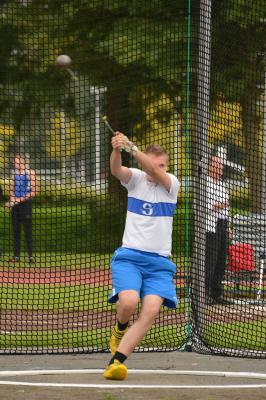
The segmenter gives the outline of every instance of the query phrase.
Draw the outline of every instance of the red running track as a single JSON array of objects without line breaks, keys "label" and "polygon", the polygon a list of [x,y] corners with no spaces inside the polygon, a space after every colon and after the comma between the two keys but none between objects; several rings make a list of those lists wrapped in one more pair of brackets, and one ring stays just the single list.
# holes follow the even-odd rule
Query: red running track
[{"label": "red running track", "polygon": [[[21,269],[7,267],[0,269],[0,284],[21,284],[44,285],[72,286],[81,285],[93,285],[102,286],[111,285],[112,282],[110,270],[102,270],[95,268],[94,270],[85,268],[72,270],[44,268],[19,268]],[[180,285],[185,285],[185,279],[177,278],[176,283]]]}]

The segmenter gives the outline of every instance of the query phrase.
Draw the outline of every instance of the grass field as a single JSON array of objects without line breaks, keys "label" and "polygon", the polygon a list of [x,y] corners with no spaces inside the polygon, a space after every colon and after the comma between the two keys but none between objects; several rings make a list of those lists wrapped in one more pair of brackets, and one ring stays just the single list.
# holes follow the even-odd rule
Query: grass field
[{"label": "grass field", "polygon": [[[19,285],[1,285],[0,293],[1,305],[1,310],[20,310],[27,309],[27,311],[32,311],[36,310],[45,311],[58,311],[62,310],[75,311],[90,311],[94,310],[99,311],[107,311],[113,310],[116,306],[110,305],[107,301],[108,294],[111,292],[111,286],[99,286],[79,285],[75,286],[37,285],[27,285],[22,283]],[[167,312],[177,313],[184,312],[184,303],[181,299],[177,310],[171,311]]]},{"label": "grass field", "polygon": [[20,262],[14,263],[10,262],[10,254],[3,254],[0,262],[0,266],[22,268],[29,267],[33,268],[37,267],[44,268],[60,268],[69,269],[90,268],[94,268],[96,267],[103,270],[109,268],[112,255],[111,253],[96,253],[92,252],[88,253],[72,253],[56,252],[34,253],[36,262],[34,264],[30,264],[26,253],[22,251],[21,255]]},{"label": "grass field", "polygon": [[[0,333],[0,349],[7,348],[40,348],[38,349],[55,348],[60,349],[67,348],[75,350],[88,349],[86,348],[108,350],[111,328],[100,328],[102,329],[87,330],[71,329],[60,331],[26,332],[28,331],[14,332],[10,332],[4,335]],[[162,327],[152,328],[146,338],[142,341],[141,346],[146,347],[177,348],[182,346],[186,341],[186,329],[183,327],[170,326],[166,327]]]},{"label": "grass field", "polygon": [[[17,348],[54,348],[59,349],[66,348],[70,349],[95,348],[107,348],[108,340],[110,333],[110,316],[115,317],[115,306],[107,304],[107,297],[110,290],[109,286],[90,287],[83,285],[71,287],[48,287],[23,285],[10,285],[2,286],[1,293],[2,314],[12,312],[13,316],[17,315],[16,331],[9,328],[0,332],[0,349]],[[185,310],[185,302],[181,300],[177,310],[164,310],[169,321],[166,326],[160,326],[160,324],[153,328],[145,339],[143,345],[147,347],[179,347],[179,343],[185,343],[186,326],[175,323],[175,327],[170,324],[176,321],[179,314],[183,314]],[[87,329],[90,324],[98,324],[101,329]],[[60,325],[68,325],[68,329],[60,329]],[[54,330],[49,328],[54,321]],[[79,328],[72,328],[79,324]],[[87,314],[91,314],[89,320]],[[23,318],[29,319],[23,322]],[[93,323],[93,314],[95,319]]]},{"label": "grass field", "polygon": [[266,321],[253,321],[255,322],[244,323],[246,322],[224,323],[211,323],[206,326],[204,330],[204,339],[208,345],[221,348],[238,349],[245,349],[265,351],[266,335]]},{"label": "grass field", "polygon": [[[103,328],[89,330],[74,329],[47,331],[27,331],[0,333],[0,349],[7,348],[35,348],[67,348],[71,349],[93,348],[95,349],[100,348],[107,349],[110,335],[110,328]],[[266,322],[262,322],[244,323],[236,322],[234,323],[212,323],[205,327],[204,332],[204,342],[212,347],[224,349],[239,349],[265,351],[266,333]],[[171,326],[152,328],[148,335],[142,342],[142,347],[156,347],[169,348],[173,347],[177,348],[182,346],[186,342],[187,334],[186,326]]]},{"label": "grass field", "polygon": [[[112,253],[114,249],[120,246],[124,227],[124,214],[117,204],[108,203],[108,199],[88,199],[82,203],[69,205],[59,204],[56,206],[33,206],[33,224],[34,252],[38,254],[50,254],[54,253],[71,255],[76,254],[97,253],[101,254]],[[185,255],[186,251],[186,232],[185,209],[183,205],[178,208],[174,219],[173,236],[173,251],[181,257]],[[12,249],[13,245],[11,221],[11,215],[10,211],[0,207],[0,218],[2,222],[0,229],[0,243],[3,254],[12,255]],[[22,251],[25,251],[25,247],[22,241]]]},{"label": "grass field", "polygon": [[101,286],[95,287],[86,285],[70,286],[61,287],[52,285],[48,286],[37,285],[3,285],[1,289],[1,310],[17,310],[38,311],[42,312],[47,311],[54,311],[54,312],[66,310],[71,311],[90,311],[94,310],[101,311],[107,311],[114,308],[107,303],[107,296],[111,289],[109,286]]},{"label": "grass field", "polygon": [[[0,227],[2,250],[2,257],[0,264],[3,273],[9,275],[9,282],[0,284],[0,300],[2,317],[0,335],[0,349],[7,349],[55,349],[107,349],[111,326],[115,317],[115,307],[108,304],[107,299],[111,286],[107,279],[110,271],[110,262],[114,249],[120,245],[124,218],[114,206],[107,210],[101,207],[101,199],[68,205],[61,204],[50,206],[35,206],[33,223],[36,263],[29,264],[24,248],[19,263],[13,263],[9,261],[12,254],[12,232],[10,222],[10,212],[1,208],[0,213],[3,223]],[[245,319],[245,312],[243,311],[244,321],[229,321],[224,315],[224,322],[220,321],[219,310],[215,310],[210,321],[206,313],[204,328],[204,339],[210,346],[222,348],[265,350],[266,328],[264,321]],[[164,320],[153,328],[141,344],[146,347],[173,348],[181,347],[185,342],[188,334],[187,314],[191,311],[186,306],[185,300],[181,298],[177,311],[164,311]],[[178,266],[178,285],[177,289],[182,295],[187,294],[185,276],[189,261],[185,256],[185,208],[181,206],[177,211],[173,234],[173,260]],[[254,288],[250,289],[249,283],[241,282],[236,293],[234,286],[226,285],[224,290],[228,296],[242,295],[248,292],[254,294]],[[47,284],[38,283],[40,274],[51,276],[55,274],[64,275],[67,270],[69,283],[57,282],[53,279]],[[85,284],[78,281],[81,273],[89,278],[97,274],[102,277],[101,285],[95,282]],[[34,284],[26,281],[28,275],[37,280]],[[21,282],[10,279],[18,275]],[[99,330],[93,326],[100,326]]]}]

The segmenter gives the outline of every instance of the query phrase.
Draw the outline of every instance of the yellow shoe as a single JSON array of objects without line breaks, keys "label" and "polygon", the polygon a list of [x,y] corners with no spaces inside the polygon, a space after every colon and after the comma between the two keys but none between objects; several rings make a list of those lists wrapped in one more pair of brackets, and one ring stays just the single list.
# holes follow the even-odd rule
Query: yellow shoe
[{"label": "yellow shoe", "polygon": [[120,363],[118,360],[114,360],[114,362],[106,367],[106,368],[103,375],[105,377],[103,378],[114,380],[124,380],[127,376],[128,373],[127,368],[124,364]]},{"label": "yellow shoe", "polygon": [[118,328],[117,323],[113,328],[109,344],[112,355],[114,355],[116,352],[120,342],[126,332],[127,332],[128,328],[125,329],[121,331]]}]

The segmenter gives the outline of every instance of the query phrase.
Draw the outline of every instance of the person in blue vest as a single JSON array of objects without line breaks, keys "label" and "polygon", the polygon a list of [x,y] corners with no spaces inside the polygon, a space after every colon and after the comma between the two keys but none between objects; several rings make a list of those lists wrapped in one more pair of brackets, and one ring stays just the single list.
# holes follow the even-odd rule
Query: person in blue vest
[{"label": "person in blue vest", "polygon": [[29,169],[25,157],[17,153],[14,157],[14,174],[11,179],[10,186],[10,196],[9,201],[4,205],[11,209],[12,215],[13,241],[13,256],[10,262],[18,262],[20,258],[21,226],[23,226],[28,257],[29,262],[34,262],[33,251],[32,224],[32,198],[36,196],[36,176],[34,170]]}]

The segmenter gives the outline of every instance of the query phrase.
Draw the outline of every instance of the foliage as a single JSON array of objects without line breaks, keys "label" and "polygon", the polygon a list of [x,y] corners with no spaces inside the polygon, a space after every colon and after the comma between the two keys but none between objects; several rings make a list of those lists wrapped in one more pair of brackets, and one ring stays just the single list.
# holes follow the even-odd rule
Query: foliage
[{"label": "foliage", "polygon": [[220,141],[230,142],[240,147],[244,146],[243,145],[242,122],[242,111],[241,107],[239,103],[234,103],[218,100],[212,107],[210,117],[208,136],[210,143],[214,143]]},{"label": "foliage", "polygon": [[258,101],[263,90],[265,62],[265,43],[266,31],[265,16],[265,0],[256,0],[249,2],[242,0],[235,1],[231,0],[213,0],[212,5],[212,24],[211,91],[212,101],[216,101],[222,94],[224,101],[239,104],[241,108],[243,146],[245,153],[245,165],[251,190],[251,212],[261,213],[263,206],[263,191],[262,184],[263,180],[262,150],[260,135],[260,120],[263,116],[258,114]]},{"label": "foliage", "polygon": [[[141,120],[133,126],[134,136],[130,137],[134,141],[144,150],[146,146],[152,143],[157,143],[165,147],[169,155],[169,166],[170,172],[174,172],[178,171],[178,176],[181,177],[186,174],[186,165],[187,161],[186,156],[186,138],[185,119],[182,115],[177,113],[177,103],[168,93],[156,93],[152,91],[144,91],[139,88],[134,94],[133,99],[131,99],[132,106],[137,97],[138,99],[138,111],[142,116]],[[178,163],[178,168],[175,167]]]},{"label": "foliage", "polygon": [[243,183],[243,186],[241,186],[237,188],[231,188],[229,189],[230,199],[230,207],[232,214],[245,214],[249,211],[250,207],[250,193],[248,189],[248,187],[247,189]]},{"label": "foliage", "polygon": [[15,133],[14,127],[10,125],[0,124],[0,169],[1,173],[4,170],[6,163],[8,160],[8,154],[10,145],[13,143],[13,140]]},{"label": "foliage", "polygon": [[[16,139],[19,144],[26,132],[23,124],[26,118],[38,121],[44,109],[69,111],[76,124],[87,126],[90,116],[84,104],[89,104],[88,93],[83,87],[94,86],[106,87],[109,98],[107,102],[111,119],[118,115],[117,128],[122,129],[126,126],[124,121],[130,121],[130,127],[141,122],[142,115],[134,113],[135,103],[128,109],[127,101],[136,87],[152,87],[156,93],[169,93],[172,98],[178,90],[181,97],[185,92],[185,83],[183,73],[186,66],[186,54],[184,50],[187,38],[187,23],[186,19],[187,1],[181,0],[177,6],[174,0],[147,2],[112,1],[96,0],[92,3],[78,0],[31,1],[25,6],[16,2],[9,2],[1,6],[3,18],[3,39],[0,43],[1,58],[0,67],[4,74],[0,104],[0,118],[9,118],[16,128]],[[69,153],[74,154],[74,147],[79,152],[79,146],[69,145],[61,145],[60,137],[42,137],[46,133],[34,130],[29,136],[29,142],[41,143],[41,147],[47,151],[46,156],[49,164],[49,156],[56,158],[68,158]],[[69,82],[68,72],[56,69],[54,65],[56,56],[61,53],[68,53],[73,60],[73,67],[78,78],[78,82]],[[116,98],[121,98],[120,104],[116,105]]]},{"label": "foliage", "polygon": [[[186,9],[186,1],[180,2],[177,8],[175,1],[157,1],[149,3],[143,1],[139,2],[120,1],[106,2],[98,0],[90,4],[86,1],[82,2],[78,1],[78,7],[74,9],[73,15],[69,19],[67,30],[70,47],[75,55],[78,51],[81,69],[85,68],[88,73],[93,72],[93,76],[105,81],[107,86],[114,84],[118,87],[126,84],[131,86],[143,82],[144,76],[146,80],[163,79],[167,81],[177,80],[176,68],[182,64],[184,53],[180,51],[185,38],[186,28],[186,21],[183,15]],[[110,74],[119,74],[120,82],[109,81]],[[78,41],[80,45],[79,49],[75,48]],[[160,42],[155,38],[160,37]]]},{"label": "foliage", "polygon": [[84,144],[84,131],[81,130],[78,124],[78,121],[72,118],[67,118],[64,112],[62,111],[60,112],[55,112],[53,117],[50,120],[50,128],[46,132],[46,138],[45,147],[46,151],[50,156],[51,158],[60,160],[69,158],[73,156],[79,152]]},{"label": "foliage", "polygon": [[247,2],[244,0],[233,1],[235,0],[214,0],[212,11],[213,19],[212,64],[212,76],[215,83],[212,87],[213,94],[217,96],[221,93],[225,96],[226,100],[242,103],[243,98],[246,94],[246,88],[251,80],[256,80],[256,84],[263,83],[263,75],[264,63],[261,55],[265,49],[266,24],[265,23],[265,0],[255,0],[251,2]]}]

